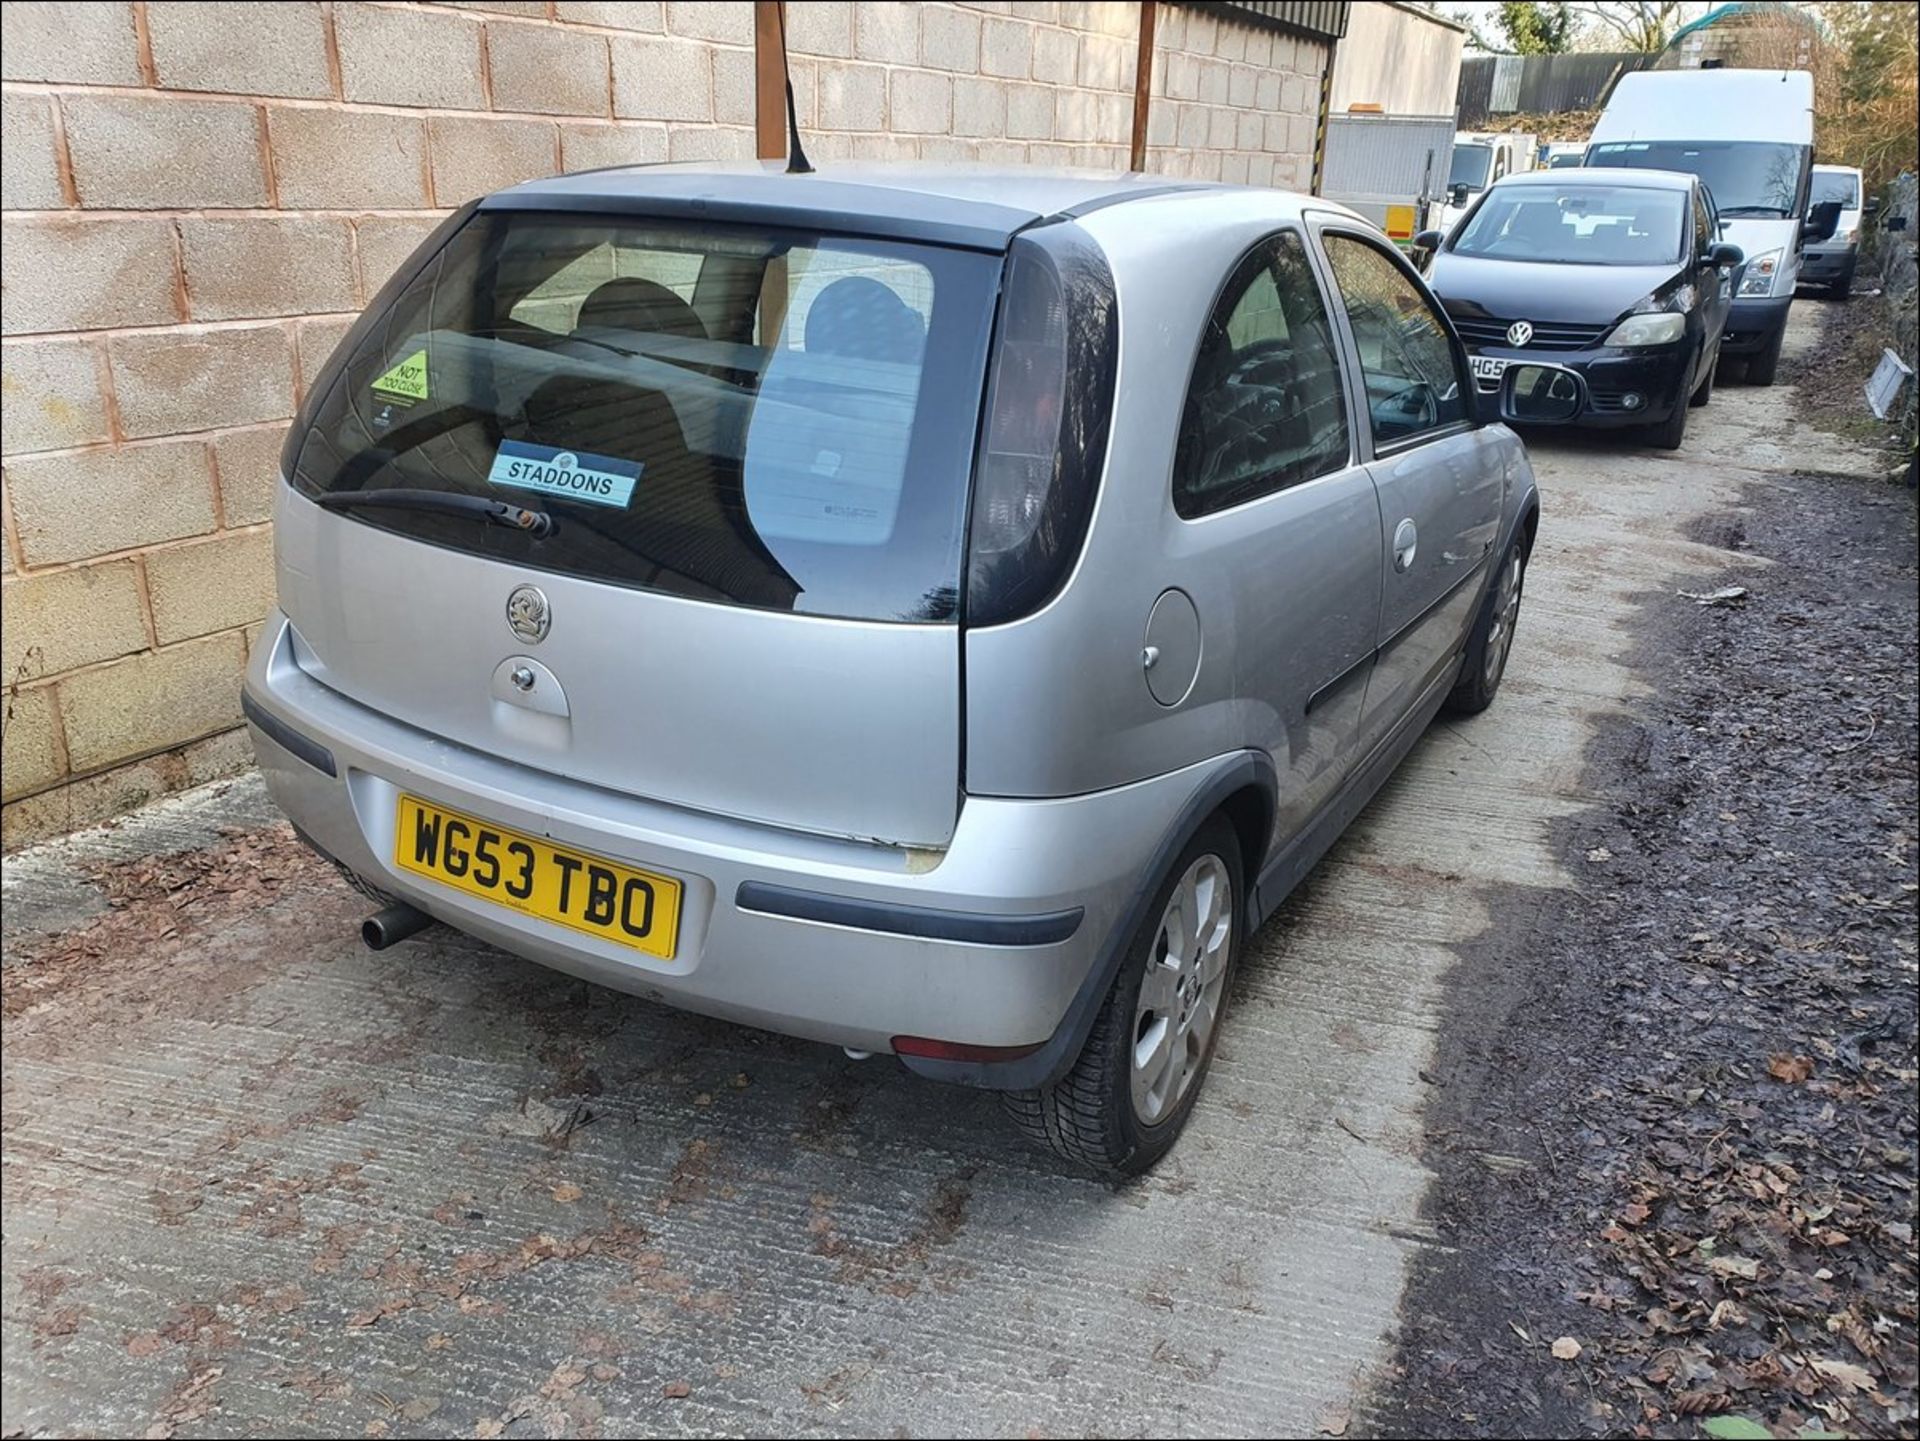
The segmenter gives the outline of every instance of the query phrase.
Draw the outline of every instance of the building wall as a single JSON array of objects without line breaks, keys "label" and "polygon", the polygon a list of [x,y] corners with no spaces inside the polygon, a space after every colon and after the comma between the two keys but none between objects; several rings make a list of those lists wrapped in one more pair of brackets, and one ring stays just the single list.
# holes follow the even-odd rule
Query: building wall
[{"label": "building wall", "polygon": [[[620,163],[744,158],[753,154],[753,9],[748,0],[585,3],[563,0],[455,4],[10,0],[0,11],[5,156],[0,286],[0,494],[5,835],[8,845],[98,818],[247,762],[236,697],[248,646],[273,597],[269,519],[280,443],[294,406],[361,306],[448,208],[533,175]],[[879,0],[797,0],[788,10],[791,71],[809,152],[816,162],[863,157],[1125,167],[1141,14],[1134,3],[895,4]],[[1150,169],[1300,187],[1308,177],[1325,46],[1181,6],[1164,6],[1155,52]]]},{"label": "building wall", "polygon": [[1462,29],[1409,6],[1375,2],[1352,6],[1348,34],[1339,46],[1334,65],[1330,98],[1330,112],[1343,115],[1354,105],[1379,105],[1386,114],[1409,116],[1451,115],[1455,109],[1465,37]]}]

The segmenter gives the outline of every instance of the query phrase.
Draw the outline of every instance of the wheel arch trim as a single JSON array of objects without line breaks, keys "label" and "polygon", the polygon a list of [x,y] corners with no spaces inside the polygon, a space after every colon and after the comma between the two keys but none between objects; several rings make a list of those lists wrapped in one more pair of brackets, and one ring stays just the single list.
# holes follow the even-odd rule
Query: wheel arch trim
[{"label": "wheel arch trim", "polygon": [[[1242,845],[1243,869],[1238,921],[1250,931],[1258,921],[1252,878],[1260,873],[1271,835],[1261,838],[1257,855],[1249,852],[1247,826],[1230,810],[1231,806],[1264,818],[1268,833],[1278,805],[1278,776],[1271,757],[1256,749],[1222,755],[1189,797],[1141,870],[1141,884],[1102,940],[1095,959],[1052,1035],[1030,1054],[1002,1061],[966,1062],[902,1055],[899,1059],[910,1070],[929,1079],[990,1089],[1030,1091],[1054,1082],[1072,1066],[1124,960],[1128,943],[1145,922],[1159,881],[1175,859],[1208,820],[1225,809]],[[1250,791],[1258,797],[1263,809],[1253,810],[1250,802],[1238,799]]]}]

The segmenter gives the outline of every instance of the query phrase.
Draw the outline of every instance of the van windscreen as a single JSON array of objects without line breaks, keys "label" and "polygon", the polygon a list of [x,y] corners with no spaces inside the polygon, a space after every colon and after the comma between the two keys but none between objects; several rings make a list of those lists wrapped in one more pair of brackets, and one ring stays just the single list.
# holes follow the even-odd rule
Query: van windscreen
[{"label": "van windscreen", "polygon": [[950,623],[956,619],[969,476],[1001,257],[924,245],[640,218],[481,211],[449,240],[329,371],[290,478],[305,495],[399,489],[468,495],[547,513],[539,535],[440,510],[346,505],[339,513],[425,542],[543,570],[732,604],[861,619]]},{"label": "van windscreen", "polygon": [[1828,172],[1814,171],[1809,204],[1839,203],[1844,210],[1860,209],[1860,179],[1856,174],[1844,171]]},{"label": "van windscreen", "polygon": [[1493,153],[1491,147],[1480,144],[1461,143],[1454,146],[1448,183],[1449,189],[1464,185],[1471,191],[1477,191],[1485,188],[1491,168]]},{"label": "van windscreen", "polygon": [[1589,166],[1653,169],[1695,174],[1705,183],[1722,218],[1785,218],[1793,214],[1807,152],[1801,147],[1777,143],[1733,142],[1652,141],[1597,144],[1589,149]]}]

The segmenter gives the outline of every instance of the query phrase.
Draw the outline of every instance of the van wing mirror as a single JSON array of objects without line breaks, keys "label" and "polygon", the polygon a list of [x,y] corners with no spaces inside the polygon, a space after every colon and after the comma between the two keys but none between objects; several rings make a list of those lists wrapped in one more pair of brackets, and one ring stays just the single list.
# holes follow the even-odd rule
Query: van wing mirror
[{"label": "van wing mirror", "polygon": [[1825,242],[1835,234],[1843,207],[1839,201],[1824,201],[1811,206],[1803,230],[1804,238],[1810,242]]},{"label": "van wing mirror", "polygon": [[1718,268],[1731,268],[1739,266],[1744,262],[1745,256],[1742,247],[1728,242],[1719,242],[1710,246],[1707,253],[1708,264]]},{"label": "van wing mirror", "polygon": [[1449,195],[1450,204],[1454,208],[1462,208],[1466,206],[1471,193],[1468,186],[1464,181],[1452,186]]},{"label": "van wing mirror", "polygon": [[1863,213],[1868,216],[1877,215],[1883,206],[1880,196],[1872,196],[1867,198],[1864,204]]},{"label": "van wing mirror", "polygon": [[1501,419],[1510,423],[1526,425],[1561,424],[1577,418],[1586,407],[1588,395],[1585,380],[1577,373],[1564,367],[1532,363],[1516,363],[1508,366],[1501,379],[1499,402]]},{"label": "van wing mirror", "polygon": [[1411,246],[1415,251],[1437,251],[1443,241],[1444,235],[1442,231],[1437,229],[1427,229],[1419,232],[1412,237]]}]

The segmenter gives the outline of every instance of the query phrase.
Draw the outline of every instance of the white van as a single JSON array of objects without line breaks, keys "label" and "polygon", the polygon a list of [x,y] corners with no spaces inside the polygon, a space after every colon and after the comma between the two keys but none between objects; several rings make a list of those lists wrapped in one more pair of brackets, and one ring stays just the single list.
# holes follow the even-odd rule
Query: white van
[{"label": "white van", "polygon": [[1841,206],[1835,233],[1827,240],[1806,245],[1797,282],[1803,286],[1824,286],[1831,297],[1842,300],[1849,296],[1857,264],[1860,231],[1865,210],[1863,203],[1863,174],[1859,168],[1835,165],[1815,165],[1813,169],[1810,209],[1829,202]]},{"label": "white van", "polygon": [[1468,132],[1463,130],[1455,135],[1446,198],[1430,218],[1430,227],[1447,234],[1483,192],[1507,174],[1533,170],[1537,146],[1532,135]]},{"label": "white van", "polygon": [[1722,344],[1722,357],[1746,357],[1748,382],[1765,386],[1774,380],[1805,241],[1826,238],[1801,222],[1807,211],[1813,150],[1813,77],[1806,71],[1728,69],[1630,72],[1621,78],[1596,125],[1587,155],[1588,165],[1692,172],[1707,183],[1721,219],[1723,238],[1743,248],[1746,257]]}]

